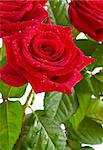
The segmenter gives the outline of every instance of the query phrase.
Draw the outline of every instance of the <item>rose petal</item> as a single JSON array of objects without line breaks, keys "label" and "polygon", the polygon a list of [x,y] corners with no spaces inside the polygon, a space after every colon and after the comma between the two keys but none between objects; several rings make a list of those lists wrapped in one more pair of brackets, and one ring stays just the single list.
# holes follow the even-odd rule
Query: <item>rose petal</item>
[{"label": "rose petal", "polygon": [[18,71],[17,73],[14,68],[13,68],[8,64],[7,64],[2,68],[0,70],[0,80],[1,80],[7,83],[8,84],[12,85],[13,86],[21,86],[25,84],[27,82],[25,78],[22,78],[24,77],[19,74],[18,75]]}]

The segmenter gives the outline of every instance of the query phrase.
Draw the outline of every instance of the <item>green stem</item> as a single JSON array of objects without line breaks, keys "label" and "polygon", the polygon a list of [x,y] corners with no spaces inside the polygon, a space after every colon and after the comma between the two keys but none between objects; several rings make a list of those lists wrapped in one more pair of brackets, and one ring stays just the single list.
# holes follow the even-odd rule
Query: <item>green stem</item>
[{"label": "green stem", "polygon": [[28,105],[28,103],[31,97],[34,92],[32,88],[28,96],[25,104],[24,105],[24,110]]},{"label": "green stem", "polygon": [[[25,108],[28,107],[28,103],[31,97],[34,92],[33,89],[31,89],[29,95],[27,97],[26,103],[24,105],[24,117],[23,118],[21,131],[20,135],[15,145],[14,150],[20,150],[20,148],[22,144],[23,137],[25,130],[25,117],[26,119],[25,112]],[[31,108],[32,112],[33,114],[34,112],[30,106],[29,107]]]}]

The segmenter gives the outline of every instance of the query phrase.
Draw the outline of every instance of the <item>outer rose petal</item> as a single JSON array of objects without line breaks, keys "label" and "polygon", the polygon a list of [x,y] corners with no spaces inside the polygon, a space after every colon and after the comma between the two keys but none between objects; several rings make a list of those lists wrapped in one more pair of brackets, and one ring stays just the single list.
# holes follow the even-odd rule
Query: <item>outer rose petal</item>
[{"label": "outer rose petal", "polygon": [[[29,75],[28,73],[22,72],[22,73],[25,77],[25,79],[26,77],[28,81],[31,85],[35,91],[36,93],[47,92],[51,91],[55,91],[55,88],[54,90],[55,86],[55,83],[51,81],[45,76],[41,79],[38,75],[38,77],[35,77],[35,75]],[[56,89],[57,91],[57,88]]]},{"label": "outer rose petal", "polygon": [[[60,83],[56,82],[55,81],[55,85],[58,90],[59,91],[60,91],[66,94],[72,94],[72,87],[76,85],[82,78],[82,75],[77,71],[73,71],[75,72],[72,72],[67,75],[60,78],[59,77],[59,81]],[[60,84],[62,82],[64,84]],[[66,79],[67,77],[67,81]]]},{"label": "outer rose petal", "polygon": [[41,5],[45,5],[48,0],[38,0],[38,1]]},{"label": "outer rose petal", "polygon": [[0,80],[1,80],[7,83],[8,84],[12,85],[13,86],[21,86],[25,84],[27,82],[25,78],[19,74],[18,75],[18,71],[17,73],[14,68],[13,68],[8,64],[7,64],[2,68],[0,70]]},{"label": "outer rose petal", "polygon": [[[42,80],[40,82],[40,78],[32,77],[34,76],[27,74],[29,73],[24,73],[22,72],[25,77],[26,79],[27,77],[28,81],[35,90],[36,93],[40,93],[46,91],[44,92],[48,92],[57,91],[62,92],[66,94],[71,94],[72,92],[72,87],[76,85],[76,83],[77,83],[82,79],[82,75],[77,71],[73,72],[75,73],[71,73],[63,77],[59,78],[60,83],[57,81],[54,82],[50,80],[50,79],[45,76],[44,76]],[[63,80],[66,78],[68,78],[67,81],[64,82]]]},{"label": "outer rose petal", "polygon": [[99,0],[95,1],[87,0],[82,1],[76,0],[71,0],[71,1],[68,11],[69,17],[72,23],[78,30],[87,34],[93,38],[94,39],[98,41],[103,41],[103,1]]}]

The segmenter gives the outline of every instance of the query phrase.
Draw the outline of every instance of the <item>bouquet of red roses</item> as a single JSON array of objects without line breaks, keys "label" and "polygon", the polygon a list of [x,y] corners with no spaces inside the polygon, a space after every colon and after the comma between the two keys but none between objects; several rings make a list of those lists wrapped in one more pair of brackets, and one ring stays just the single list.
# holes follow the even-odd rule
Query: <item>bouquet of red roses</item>
[{"label": "bouquet of red roses", "polygon": [[[0,149],[3,150],[47,150],[69,150],[93,149],[87,146],[83,148],[82,144],[99,144],[103,142],[103,130],[102,126],[103,122],[103,104],[102,100],[103,96],[103,57],[102,53],[103,49],[103,2],[100,0],[95,1],[93,0],[71,0],[70,2],[63,0],[0,0],[0,35],[2,42],[2,46],[0,50],[0,92],[1,96],[0,113]],[[44,105],[44,110],[34,110],[32,106],[35,102],[35,94],[45,92],[45,95],[43,99]],[[23,95],[25,95],[25,105],[20,103]],[[26,114],[27,108],[31,108],[31,114]]]}]

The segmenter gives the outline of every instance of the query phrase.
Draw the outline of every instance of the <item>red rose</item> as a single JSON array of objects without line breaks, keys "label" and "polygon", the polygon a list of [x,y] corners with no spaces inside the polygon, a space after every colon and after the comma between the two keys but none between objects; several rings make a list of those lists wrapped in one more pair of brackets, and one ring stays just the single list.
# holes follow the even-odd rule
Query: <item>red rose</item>
[{"label": "red rose", "polygon": [[[41,5],[45,5],[45,3],[49,0],[37,0]],[[36,0],[34,0],[34,1],[35,1]]]},{"label": "red rose", "polygon": [[80,72],[83,68],[89,64],[94,61],[94,59],[86,57],[75,45],[72,40],[72,36],[70,27],[55,26],[48,24],[42,24],[31,27],[29,27],[24,31],[16,33],[15,35],[10,37],[6,37],[3,39],[6,46],[7,54],[7,65],[3,68],[1,70],[1,79],[5,82],[14,86],[19,86],[25,83],[26,82],[30,82],[36,93],[41,92],[58,91],[66,93],[71,93],[71,89],[76,83],[82,79],[82,74],[81,76]]},{"label": "red rose", "polygon": [[92,1],[94,0],[71,0],[71,2],[68,10],[69,16],[70,19],[72,23],[78,30],[87,34],[93,38],[94,39],[98,41],[103,41],[103,2],[102,0],[98,0]]},{"label": "red rose", "polygon": [[8,1],[8,0],[4,2],[4,0],[0,0],[0,37],[10,34],[11,34],[15,31],[24,29],[27,26],[34,25],[43,21],[48,15],[47,11],[41,6],[47,2],[47,0],[24,0],[12,1]]}]

